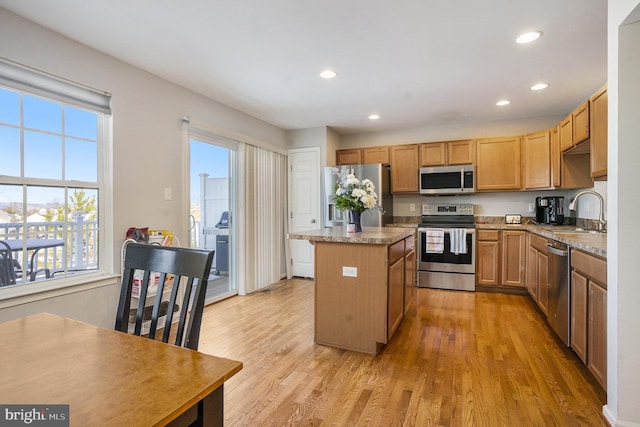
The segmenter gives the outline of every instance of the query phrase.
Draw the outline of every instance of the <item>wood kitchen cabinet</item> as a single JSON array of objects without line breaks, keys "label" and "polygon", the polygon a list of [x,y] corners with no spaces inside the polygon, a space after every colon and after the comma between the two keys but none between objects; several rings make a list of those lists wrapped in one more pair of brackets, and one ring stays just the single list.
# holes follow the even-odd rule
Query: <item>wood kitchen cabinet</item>
[{"label": "wood kitchen cabinet", "polygon": [[560,123],[560,146],[563,153],[575,147],[580,143],[588,139],[590,135],[590,116],[589,100],[587,100],[579,106]]},{"label": "wood kitchen cabinet", "polygon": [[589,100],[587,100],[579,106],[572,112],[573,123],[573,145],[575,146],[583,141],[587,140],[590,136],[590,107]]},{"label": "wood kitchen cabinet", "polygon": [[391,189],[392,193],[419,193],[419,144],[410,144],[408,145],[399,145],[389,147],[390,154],[391,176]]},{"label": "wood kitchen cabinet", "polygon": [[571,301],[570,305],[571,315],[570,333],[571,337],[571,347],[576,354],[586,365],[587,361],[588,322],[588,293],[589,287],[587,278],[572,269],[571,274]]},{"label": "wood kitchen cabinet", "polygon": [[606,390],[607,347],[607,264],[605,260],[577,250],[571,250],[571,347],[586,365],[600,385]]},{"label": "wood kitchen cabinet", "polygon": [[342,150],[336,150],[336,165],[340,166],[341,165],[345,165],[362,164],[362,149],[346,149]]},{"label": "wood kitchen cabinet", "polygon": [[608,144],[608,94],[606,83],[600,90],[590,98],[590,145],[591,177],[597,180],[607,180]]},{"label": "wood kitchen cabinet", "polygon": [[[372,233],[369,238],[366,230],[356,239],[362,239],[357,243],[332,240],[333,236],[310,236],[314,244],[315,279],[314,294],[314,342],[339,348],[377,354],[383,344],[387,344],[404,318],[405,306],[405,261],[413,256],[414,234],[409,230],[391,233],[404,236],[393,243],[380,243],[379,235]],[[350,274],[345,273],[346,266],[352,270]],[[370,238],[373,243],[360,243]]]},{"label": "wood kitchen cabinet", "polygon": [[526,250],[525,252],[526,235],[525,231],[517,230],[477,230],[476,284],[481,286],[519,288],[525,288],[525,283]]},{"label": "wood kitchen cabinet", "polygon": [[572,150],[564,152],[563,145],[567,139],[571,141],[573,132],[571,114],[567,125],[566,118],[554,131],[552,139],[553,158],[552,161],[553,184],[555,188],[562,188],[567,189],[593,187],[593,182],[590,171],[590,154],[587,149],[588,145],[583,144],[578,148],[573,148]]},{"label": "wood kitchen cabinet", "polygon": [[590,154],[583,149],[578,151],[574,150],[566,153],[562,153],[561,142],[561,137],[563,130],[570,129],[568,138],[572,138],[572,120],[569,120],[569,126],[563,128],[562,123],[550,131],[551,161],[550,160],[551,184],[551,188],[584,188],[593,186],[593,181],[590,174]]},{"label": "wood kitchen cabinet", "polygon": [[380,146],[378,147],[370,147],[362,149],[363,155],[363,163],[366,164],[378,163],[387,164],[389,163],[389,148],[386,146]]},{"label": "wood kitchen cabinet", "polygon": [[565,119],[560,122],[559,127],[559,137],[561,153],[573,147],[574,146],[573,139],[573,117],[570,113]]},{"label": "wood kitchen cabinet", "polygon": [[588,361],[587,366],[604,389],[606,390],[607,364],[607,289],[602,287],[597,282],[589,281],[588,328],[588,338],[587,349],[588,353],[587,357]]},{"label": "wood kitchen cabinet", "polygon": [[405,268],[404,279],[404,312],[406,316],[410,303],[411,303],[414,297],[417,276],[416,275],[417,263],[415,247],[415,237],[410,237],[405,239],[405,247],[404,264]]},{"label": "wood kitchen cabinet", "polygon": [[562,152],[560,148],[560,128],[558,124],[551,132],[551,167],[552,187],[556,188],[560,188],[562,185],[562,158],[563,160]]},{"label": "wood kitchen cabinet", "polygon": [[521,136],[516,137],[479,139],[476,143],[476,190],[482,191],[483,190],[500,191],[505,190],[519,190],[522,186],[522,181],[521,177],[522,173]]},{"label": "wood kitchen cabinet", "polygon": [[370,147],[359,149],[354,149],[336,150],[336,165],[370,164],[375,163],[379,163],[388,164],[390,160],[389,157],[389,147],[385,146],[381,146],[377,147]]},{"label": "wood kitchen cabinet", "polygon": [[452,165],[475,164],[475,147],[476,145],[474,140],[462,140],[458,141],[451,141],[447,142],[447,148],[448,164]]},{"label": "wood kitchen cabinet", "polygon": [[433,142],[427,143],[420,144],[420,150],[421,166],[425,167],[436,166],[442,166],[446,165],[447,159],[447,153],[446,142]]},{"label": "wood kitchen cabinet", "polygon": [[388,290],[387,321],[388,337],[392,336],[403,318],[404,312],[404,301],[403,297],[404,281],[404,258],[402,256],[390,264],[388,272]]},{"label": "wood kitchen cabinet", "polygon": [[471,164],[475,164],[475,141],[471,140],[462,140],[458,141],[434,142],[420,144],[420,150],[421,166],[425,167],[436,166],[456,165]]},{"label": "wood kitchen cabinet", "polygon": [[528,245],[526,267],[526,277],[525,282],[527,290],[542,312],[546,315],[548,311],[548,289],[549,285],[548,276],[548,256],[546,252],[547,239],[528,232]]},{"label": "wood kitchen cabinet", "polygon": [[501,263],[500,236],[500,230],[477,230],[477,235],[476,281],[477,285],[492,286],[500,286]]},{"label": "wood kitchen cabinet", "polygon": [[549,188],[552,186],[551,177],[552,162],[551,137],[551,131],[544,131],[525,135],[523,139],[524,159],[524,185],[525,189],[536,189]]},{"label": "wood kitchen cabinet", "polygon": [[521,230],[502,230],[502,276],[501,285],[506,286],[524,288],[525,284],[526,249],[526,232]]}]

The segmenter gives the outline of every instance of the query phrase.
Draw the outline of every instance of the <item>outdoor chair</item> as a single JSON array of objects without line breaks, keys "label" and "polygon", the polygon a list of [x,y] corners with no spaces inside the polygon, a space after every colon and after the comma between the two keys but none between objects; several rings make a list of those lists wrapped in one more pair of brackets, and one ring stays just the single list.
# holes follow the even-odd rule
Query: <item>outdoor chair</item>
[{"label": "outdoor chair", "polygon": [[21,272],[21,268],[17,260],[13,259],[11,247],[3,241],[0,241],[0,286],[4,286],[15,285],[18,277]]},{"label": "outdoor chair", "polygon": [[156,340],[156,334],[162,332],[162,341],[166,343],[171,339],[175,345],[197,350],[208,279],[215,251],[180,248],[134,243],[129,243],[126,247],[120,297],[116,317],[115,329]]}]

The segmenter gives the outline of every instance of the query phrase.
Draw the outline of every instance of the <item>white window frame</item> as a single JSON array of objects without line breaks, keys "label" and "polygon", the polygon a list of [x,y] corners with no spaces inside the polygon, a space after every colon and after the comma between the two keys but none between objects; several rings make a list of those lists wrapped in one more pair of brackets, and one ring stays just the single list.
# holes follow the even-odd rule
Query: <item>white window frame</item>
[{"label": "white window frame", "polygon": [[[98,192],[98,269],[91,272],[0,288],[0,309],[12,306],[116,283],[118,276],[115,272],[113,258],[113,162],[112,118],[109,105],[110,94],[83,86],[4,59],[0,58],[0,87],[19,92],[23,95],[35,96],[65,105],[89,110],[98,114],[98,131],[97,140],[98,148],[97,183],[90,183],[59,180],[59,187],[77,187],[95,188]],[[46,181],[47,185],[56,184],[55,180],[41,180],[27,177],[18,177],[0,176],[0,185],[40,185]]]}]

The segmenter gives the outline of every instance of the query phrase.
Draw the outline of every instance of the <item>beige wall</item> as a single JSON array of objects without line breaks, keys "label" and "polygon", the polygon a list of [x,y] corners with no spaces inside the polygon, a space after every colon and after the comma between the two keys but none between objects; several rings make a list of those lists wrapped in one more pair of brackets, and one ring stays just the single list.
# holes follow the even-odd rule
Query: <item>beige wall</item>
[{"label": "beige wall", "polygon": [[[174,230],[182,243],[186,241],[188,184],[185,178],[185,153],[181,117],[187,116],[247,138],[286,148],[285,131],[173,84],[16,16],[0,8],[0,57],[8,59],[112,94],[113,126],[113,235],[104,237],[113,240],[114,272],[119,270],[121,248],[127,228],[133,226]],[[104,319],[115,315],[114,300],[94,289],[81,296],[57,296],[49,300],[48,306],[57,307],[71,317]],[[17,317],[32,310],[35,305],[21,305],[13,309],[3,308],[0,317]],[[164,190],[167,186],[173,189],[173,201],[164,201]],[[98,321],[106,326],[113,327],[113,322]],[[94,309],[104,314],[95,316]],[[38,304],[38,309],[47,307]]]},{"label": "beige wall", "polygon": [[[346,135],[342,136],[342,143],[341,148],[356,148],[380,145],[392,145],[427,142],[457,140],[490,137],[519,135],[551,128],[558,124],[567,114],[559,116],[542,117],[508,121],[496,121],[463,126],[457,125],[444,124],[437,126],[431,126],[409,128],[397,131],[375,132]],[[594,87],[592,92],[595,93],[599,87]]]}]

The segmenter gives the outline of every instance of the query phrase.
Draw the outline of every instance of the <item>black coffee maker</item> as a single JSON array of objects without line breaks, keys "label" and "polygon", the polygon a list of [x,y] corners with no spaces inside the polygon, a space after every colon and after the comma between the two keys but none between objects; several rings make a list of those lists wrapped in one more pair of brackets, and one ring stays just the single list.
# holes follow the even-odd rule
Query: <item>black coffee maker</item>
[{"label": "black coffee maker", "polygon": [[564,196],[555,196],[553,197],[536,197],[536,222],[539,224],[543,224],[562,225],[564,221]]}]

